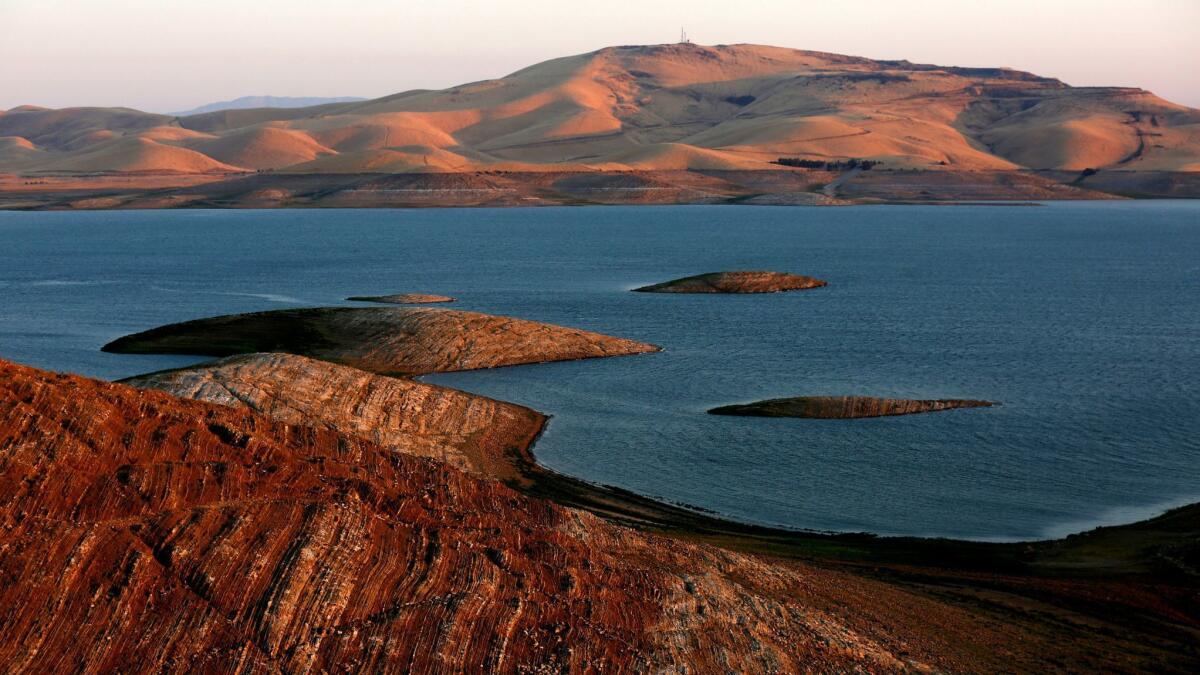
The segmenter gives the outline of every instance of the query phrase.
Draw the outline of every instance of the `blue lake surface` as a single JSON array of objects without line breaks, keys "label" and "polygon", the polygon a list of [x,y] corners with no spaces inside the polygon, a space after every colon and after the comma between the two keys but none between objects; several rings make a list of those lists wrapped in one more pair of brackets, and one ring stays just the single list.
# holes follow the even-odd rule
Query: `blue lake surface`
[{"label": "blue lake surface", "polygon": [[[418,292],[455,295],[457,307],[579,327],[662,345],[662,354],[436,375],[430,381],[528,405],[554,416],[534,453],[552,469],[749,521],[788,527],[1005,540],[1058,536],[1102,524],[1133,521],[1200,498],[1200,202],[1050,203],[1039,207],[615,207],[526,209],[183,211],[47,213],[0,212],[0,358],[110,379],[195,362],[201,358],[103,354],[98,348],[115,337],[166,323],[219,314],[303,306],[346,305],[346,295]],[[996,399],[1001,407],[868,420],[811,420],[720,417],[704,414],[712,406],[771,397],[822,394]],[[639,294],[628,289],[685,275],[727,269],[777,269],[825,278],[830,287],[811,291],[751,296]]]}]

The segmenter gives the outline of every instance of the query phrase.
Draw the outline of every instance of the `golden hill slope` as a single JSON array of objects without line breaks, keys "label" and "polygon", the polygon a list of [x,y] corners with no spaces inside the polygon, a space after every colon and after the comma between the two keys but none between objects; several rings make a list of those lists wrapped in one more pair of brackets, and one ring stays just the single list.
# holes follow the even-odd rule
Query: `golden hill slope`
[{"label": "golden hill slope", "polygon": [[326,155],[337,154],[333,150],[322,145],[309,135],[293,130],[269,126],[255,126],[242,129],[237,129],[222,135],[202,137],[187,143],[190,148],[229,165],[258,169],[272,168],[307,162]]},{"label": "golden hill slope", "polygon": [[[296,109],[239,110],[176,118],[122,109],[81,108],[60,110],[22,108],[0,114],[0,137],[22,137],[40,150],[36,153],[12,150],[0,154],[0,172],[173,170],[184,172],[267,169],[304,173],[599,169],[754,169],[783,156],[817,160],[874,159],[888,167],[975,170],[1119,168],[1133,170],[1200,171],[1200,111],[1176,105],[1136,88],[1073,88],[1057,80],[1008,69],[943,67],[752,45],[677,45],[618,47],[548,61],[500,78],[437,91],[410,91],[374,100]],[[143,144],[143,140],[188,151],[174,153]],[[182,130],[175,138],[163,132],[165,126]]]}]

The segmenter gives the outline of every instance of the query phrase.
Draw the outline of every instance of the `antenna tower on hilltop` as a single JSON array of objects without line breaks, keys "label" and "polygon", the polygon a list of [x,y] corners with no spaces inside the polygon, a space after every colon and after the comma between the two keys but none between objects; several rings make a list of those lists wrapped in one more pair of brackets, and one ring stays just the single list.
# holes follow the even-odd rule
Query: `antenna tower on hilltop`
[{"label": "antenna tower on hilltop", "polygon": [[690,40],[687,37],[686,31],[681,26],[680,44],[690,44]]}]

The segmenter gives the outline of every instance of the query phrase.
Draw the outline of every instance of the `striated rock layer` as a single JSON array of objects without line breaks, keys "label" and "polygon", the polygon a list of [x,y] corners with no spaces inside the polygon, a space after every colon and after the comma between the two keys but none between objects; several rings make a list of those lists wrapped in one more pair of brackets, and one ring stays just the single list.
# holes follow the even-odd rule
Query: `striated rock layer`
[{"label": "striated rock layer", "polygon": [[773,564],[750,556],[643,534],[518,493],[496,482],[479,480],[444,464],[406,455],[353,436],[270,420],[255,412],[0,363],[0,672],[220,671],[527,672],[614,670],[715,672],[891,670],[928,665],[900,655],[923,647],[891,626],[859,628],[812,599],[840,592],[843,577],[806,566]]},{"label": "striated rock layer", "polygon": [[168,325],[117,339],[103,347],[104,351],[123,353],[199,354],[217,356],[257,352],[288,352],[343,364],[378,373],[408,375],[487,368],[510,365],[656,352],[657,346],[566,327],[480,313],[428,308],[309,308],[221,316]]},{"label": "striated rock layer", "polygon": [[455,298],[441,295],[410,293],[404,294],[397,294],[373,296],[353,296],[346,299],[350,301],[371,302],[389,304],[425,304],[453,302]]},{"label": "striated rock layer", "polygon": [[821,396],[772,399],[752,403],[718,407],[709,410],[709,414],[745,416],[842,419],[904,415],[962,408],[985,407],[995,405],[990,401],[957,399],[923,400],[893,399],[855,396],[830,397]]},{"label": "striated rock layer", "polygon": [[546,418],[531,409],[439,386],[369,373],[358,369],[294,355],[273,353],[234,356],[211,363],[128,378],[122,382],[139,388],[163,390],[179,397],[250,409],[285,423],[310,425],[364,438],[390,449],[412,455],[436,459],[480,476],[512,481],[518,478],[508,454],[525,451],[542,428]]},{"label": "striated rock layer", "polygon": [[723,293],[732,294],[755,293],[768,293],[816,288],[826,286],[826,281],[806,276],[769,271],[730,271],[709,273],[687,277],[634,289],[637,292],[672,293]]}]

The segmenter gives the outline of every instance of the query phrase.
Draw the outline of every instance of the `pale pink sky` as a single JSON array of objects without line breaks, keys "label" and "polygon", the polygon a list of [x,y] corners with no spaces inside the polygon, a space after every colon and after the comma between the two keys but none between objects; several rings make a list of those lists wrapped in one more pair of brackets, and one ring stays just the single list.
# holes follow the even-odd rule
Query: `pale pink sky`
[{"label": "pale pink sky", "polygon": [[681,23],[697,43],[756,43],[945,65],[1015,67],[1080,85],[1141,86],[1175,102],[1200,107],[1200,0],[721,0],[593,0],[584,4],[562,0],[427,0],[422,2],[379,0],[0,0],[0,110],[27,103],[55,107],[79,105],[126,106],[155,111],[171,111],[245,95],[374,97],[414,88],[439,88],[503,75],[542,60],[618,44],[648,44],[676,41]]}]

